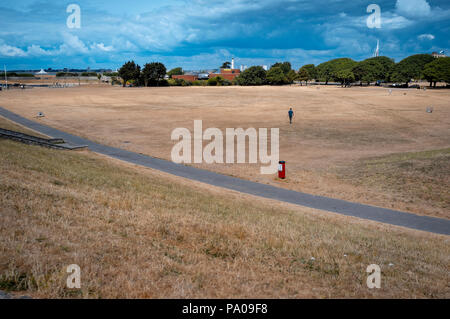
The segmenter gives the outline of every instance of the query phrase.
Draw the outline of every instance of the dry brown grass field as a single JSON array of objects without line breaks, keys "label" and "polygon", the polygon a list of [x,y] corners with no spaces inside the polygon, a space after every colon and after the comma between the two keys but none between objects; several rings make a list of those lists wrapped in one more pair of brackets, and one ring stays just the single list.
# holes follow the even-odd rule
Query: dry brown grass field
[{"label": "dry brown grass field", "polygon": [[[126,164],[85,151],[73,152],[52,150],[0,139],[0,289],[19,295],[25,294],[37,298],[295,298],[303,297],[330,298],[449,298],[449,237],[404,229],[261,199],[196,183],[148,169]],[[76,263],[81,267],[81,290],[65,289],[66,266]],[[381,289],[367,289],[365,268],[372,263],[380,265],[382,270]],[[27,131],[0,118],[0,126]]]},{"label": "dry brown grass field", "polygon": [[[193,132],[193,120],[203,119],[203,127],[232,128],[280,128],[280,159],[287,161],[287,180],[279,181],[275,175],[259,175],[260,164],[196,165],[203,168],[260,182],[310,193],[407,211],[419,214],[450,218],[450,90],[394,90],[391,96],[385,88],[352,88],[304,86],[266,87],[196,87],[128,88],[106,86],[63,89],[12,90],[0,93],[0,105],[31,119],[41,110],[47,116],[39,120],[45,124],[107,144],[170,160],[170,153],[175,142],[170,140],[172,129],[185,126]],[[289,125],[287,115],[290,106],[295,109],[294,125]],[[425,112],[427,106],[433,106],[434,113]]]}]

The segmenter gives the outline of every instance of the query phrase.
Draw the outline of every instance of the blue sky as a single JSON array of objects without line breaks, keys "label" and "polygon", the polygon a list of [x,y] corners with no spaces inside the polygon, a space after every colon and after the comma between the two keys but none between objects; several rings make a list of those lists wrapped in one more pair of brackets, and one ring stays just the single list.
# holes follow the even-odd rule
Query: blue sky
[{"label": "blue sky", "polygon": [[[445,50],[450,52],[450,0],[391,0],[387,1],[293,0],[167,0],[163,1],[141,0],[128,1],[120,0],[85,0],[73,1],[17,0],[0,4],[0,65],[6,64],[8,69],[37,69],[50,67],[55,68],[117,68],[131,58],[142,65],[154,61],[161,61],[169,68],[181,66],[185,69],[218,68],[224,61],[230,61],[232,56],[236,58],[236,65],[270,65],[278,61],[290,61],[295,68],[311,63],[317,64],[333,58],[346,57],[361,60],[372,56],[378,38],[381,43],[381,54],[399,60],[411,54]],[[69,29],[65,22],[70,14],[66,12],[67,6],[73,3],[81,7],[81,29]],[[381,9],[381,28],[368,28],[366,21],[370,14],[366,10],[369,4],[377,4]]]}]

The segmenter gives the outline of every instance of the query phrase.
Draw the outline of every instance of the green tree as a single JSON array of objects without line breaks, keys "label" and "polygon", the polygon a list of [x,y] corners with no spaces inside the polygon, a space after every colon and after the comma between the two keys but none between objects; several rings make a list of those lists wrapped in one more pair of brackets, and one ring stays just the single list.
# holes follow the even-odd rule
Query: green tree
[{"label": "green tree", "polygon": [[167,82],[169,86],[188,86],[192,85],[192,83],[183,79],[169,79]]},{"label": "green tree", "polygon": [[430,86],[434,85],[435,87],[437,82],[442,81],[450,84],[450,57],[446,57],[444,58],[437,58],[433,61],[425,65],[423,72],[425,79],[430,82]]},{"label": "green tree", "polygon": [[142,77],[145,84],[145,86],[159,86],[166,74],[166,68],[163,63],[157,62],[153,62],[145,65],[143,70],[142,73]]},{"label": "green tree", "polygon": [[269,84],[276,85],[280,85],[288,83],[288,80],[285,75],[281,67],[275,67],[274,66],[267,72],[266,79]]},{"label": "green tree", "polygon": [[231,62],[224,62],[220,68],[228,69],[231,68]]},{"label": "green tree", "polygon": [[183,75],[184,73],[181,67],[176,67],[178,68],[174,68],[170,70],[167,74],[168,74],[171,79],[173,75]]},{"label": "green tree", "polygon": [[301,67],[303,68],[308,72],[310,76],[310,80],[318,78],[317,77],[317,72],[316,68],[314,64],[308,64]]},{"label": "green tree", "polygon": [[302,68],[299,71],[298,76],[299,77],[297,77],[299,81],[302,81],[300,82],[306,81],[306,86],[309,79],[310,79],[310,75],[306,69]]},{"label": "green tree", "polygon": [[266,74],[267,72],[260,66],[253,66],[240,73],[240,75],[235,78],[235,82],[239,85],[243,86],[262,85],[266,83]]},{"label": "green tree", "polygon": [[391,78],[393,82],[401,83],[405,83],[407,84],[413,79],[419,80],[423,78],[423,71],[426,64],[433,62],[434,58],[428,54],[416,54],[418,55],[413,55],[404,59],[395,65]]},{"label": "green tree", "polygon": [[348,86],[355,81],[355,76],[351,70],[347,69],[343,69],[336,72],[335,73],[333,76],[335,80],[340,82],[342,86]]},{"label": "green tree", "polygon": [[118,74],[123,80],[123,86],[125,87],[127,82],[131,80],[138,81],[140,76],[140,66],[136,64],[135,63],[134,61],[130,61],[128,62],[127,62],[119,69]]},{"label": "green tree", "polygon": [[314,64],[303,65],[299,70],[298,77],[300,81],[305,81],[307,86],[308,81],[309,81],[316,78],[317,76],[316,69],[314,65]]},{"label": "green tree", "polygon": [[217,78],[215,77],[211,77],[213,78],[209,78],[207,81],[207,85],[210,86],[217,86],[218,84]]},{"label": "green tree", "polygon": [[111,77],[115,76],[118,76],[118,72],[106,72],[102,74],[105,76]]},{"label": "green tree", "polygon": [[297,74],[294,70],[290,70],[287,74],[286,77],[288,81],[288,83],[292,83],[296,80],[298,75]]},{"label": "green tree", "polygon": [[317,76],[321,81],[325,81],[325,84],[332,80],[336,80],[334,76],[339,72],[345,70],[350,70],[358,63],[350,58],[339,58],[329,61],[325,62],[317,66],[316,71],[317,69]]},{"label": "green tree", "polygon": [[278,62],[271,66],[271,68],[278,67],[283,71],[284,75],[287,75],[292,68],[291,67],[291,63],[289,62]]},{"label": "green tree", "polygon": [[353,67],[352,71],[354,74],[356,81],[366,82],[369,86],[371,82],[380,81],[389,81],[390,75],[395,65],[394,61],[387,57],[373,57],[360,62],[355,66]]},{"label": "green tree", "polygon": [[226,80],[222,77],[221,76],[218,76],[210,78],[207,81],[207,85],[210,86],[215,86],[230,85],[231,83],[231,82]]}]

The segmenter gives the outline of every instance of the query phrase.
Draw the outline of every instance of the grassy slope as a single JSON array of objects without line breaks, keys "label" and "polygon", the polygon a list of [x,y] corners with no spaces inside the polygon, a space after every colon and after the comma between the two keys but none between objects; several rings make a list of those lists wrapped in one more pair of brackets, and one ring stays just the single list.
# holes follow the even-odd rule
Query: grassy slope
[{"label": "grassy slope", "polygon": [[48,138],[48,137],[42,134],[40,134],[34,131],[24,127],[9,120],[0,116],[0,128],[19,132],[35,136],[44,138]]},{"label": "grassy slope", "polygon": [[434,214],[435,216],[447,218],[450,206],[450,148],[445,149],[419,152],[411,152],[388,155],[379,157],[369,158],[356,163],[350,167],[341,168],[339,172],[340,179],[353,185],[359,188],[367,188],[378,194],[388,194],[393,200],[407,202],[410,210],[415,211],[421,208],[426,209]]},{"label": "grassy slope", "polygon": [[[92,298],[139,297],[161,298],[168,297],[409,297],[449,297],[449,254],[448,237],[438,236],[363,223],[354,223],[342,218],[330,218],[303,208],[291,209],[231,193],[224,195],[172,180],[166,181],[150,170],[141,171],[115,164],[88,152],[79,153],[52,150],[0,139],[0,233],[2,244],[0,248],[0,290],[26,290],[27,294],[38,297],[88,297]],[[74,263],[80,265],[82,272],[82,290],[74,291],[65,289],[65,267]],[[370,291],[366,286],[366,267],[374,262],[382,267],[382,289]]]}]

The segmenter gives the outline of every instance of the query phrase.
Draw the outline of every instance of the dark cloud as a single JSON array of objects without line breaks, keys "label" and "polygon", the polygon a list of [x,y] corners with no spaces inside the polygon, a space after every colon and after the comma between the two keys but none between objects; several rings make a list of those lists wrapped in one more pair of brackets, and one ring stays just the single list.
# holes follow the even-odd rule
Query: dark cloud
[{"label": "dark cloud", "polygon": [[[382,44],[382,53],[398,59],[418,51],[425,52],[435,49],[447,49],[450,43],[444,31],[449,29],[450,5],[449,1],[413,0],[415,6],[404,0],[392,1],[376,1],[382,11],[382,29],[370,29],[366,27],[367,6],[375,1],[275,0],[220,0],[216,1],[194,0],[148,1],[138,0],[133,2],[100,0],[94,1],[80,0],[76,2],[82,7],[82,29],[71,30],[66,27],[66,7],[71,1],[40,1],[24,0],[8,4],[8,8],[0,8],[2,15],[0,22],[0,62],[14,66],[25,65],[35,68],[48,66],[61,67],[71,64],[75,67],[118,66],[126,60],[134,58],[140,63],[157,59],[171,66],[182,64],[193,68],[214,67],[232,55],[238,57],[243,64],[270,64],[279,60],[290,60],[296,68],[305,63],[317,63],[332,58],[346,56],[361,60],[370,56],[378,38]],[[417,41],[424,33],[429,41]]]}]

